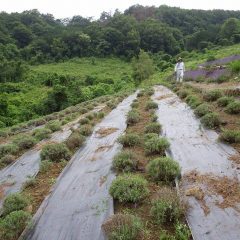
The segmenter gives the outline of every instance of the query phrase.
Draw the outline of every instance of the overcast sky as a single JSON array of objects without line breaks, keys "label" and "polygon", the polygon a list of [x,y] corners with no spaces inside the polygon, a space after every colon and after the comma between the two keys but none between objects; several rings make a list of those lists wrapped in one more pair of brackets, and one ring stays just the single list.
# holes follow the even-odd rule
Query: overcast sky
[{"label": "overcast sky", "polygon": [[240,0],[178,0],[63,0],[0,0],[0,11],[13,12],[21,12],[25,10],[38,9],[42,13],[49,13],[53,14],[56,18],[60,18],[71,17],[75,15],[80,15],[84,17],[91,17],[98,18],[103,11],[109,12],[110,11],[114,12],[114,10],[118,8],[121,12],[122,11],[135,4],[140,4],[145,6],[149,6],[153,5],[158,6],[164,4],[171,6],[175,6],[183,8],[192,9],[219,9],[240,10]]}]

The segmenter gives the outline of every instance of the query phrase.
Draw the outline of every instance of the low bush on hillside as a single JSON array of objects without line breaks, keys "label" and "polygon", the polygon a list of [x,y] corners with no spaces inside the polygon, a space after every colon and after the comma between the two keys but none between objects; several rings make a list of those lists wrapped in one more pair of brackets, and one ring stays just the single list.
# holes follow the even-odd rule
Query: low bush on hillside
[{"label": "low bush on hillside", "polygon": [[130,151],[123,151],[116,155],[113,160],[113,169],[118,172],[132,172],[136,170],[137,168],[138,161],[137,160],[137,156],[133,153]]},{"label": "low bush on hillside", "polygon": [[79,120],[79,123],[82,125],[89,124],[90,122],[91,121],[87,118],[83,118]]},{"label": "low bush on hillside", "polygon": [[205,93],[204,94],[203,96],[205,100],[210,102],[211,101],[215,101],[223,96],[223,94],[221,90],[215,89],[216,90],[212,90]]},{"label": "low bush on hillside", "polygon": [[33,137],[29,135],[20,135],[14,139],[13,142],[15,144],[18,146],[19,150],[29,149],[35,145],[36,143],[36,139]]},{"label": "low bush on hillside", "polygon": [[82,114],[84,114],[88,112],[88,109],[86,108],[82,108],[78,111]]},{"label": "low bush on hillside", "polygon": [[177,92],[178,95],[181,99],[185,99],[189,94],[190,93],[186,90],[182,89]]},{"label": "low bush on hillside", "polygon": [[155,114],[152,114],[151,117],[151,122],[157,122],[158,118],[159,117]]},{"label": "low bush on hillside", "polygon": [[93,131],[93,127],[91,125],[87,124],[82,126],[79,128],[79,133],[82,135],[87,137],[87,136],[91,135]]},{"label": "low bush on hillside", "polygon": [[169,188],[162,188],[158,193],[159,197],[155,200],[152,202],[152,206],[150,211],[152,216],[155,223],[159,225],[172,223],[176,223],[182,216],[184,211],[184,209],[182,205],[176,192],[173,190]]},{"label": "low bush on hillside", "polygon": [[175,226],[175,236],[177,240],[186,240],[190,239],[191,235],[191,232],[189,228],[186,224],[184,224],[177,222]]},{"label": "low bush on hillside", "polygon": [[29,177],[25,183],[24,182],[23,189],[25,189],[31,187],[32,187],[36,186],[37,182],[36,178],[32,177]]},{"label": "low bush on hillside", "polygon": [[47,123],[45,127],[49,129],[53,132],[61,130],[61,123],[58,121],[51,121]]},{"label": "low bush on hillside", "polygon": [[73,132],[75,133],[72,133],[70,137],[66,140],[66,144],[69,149],[72,150],[73,150],[82,146],[85,140],[85,136],[82,135],[77,132]]},{"label": "low bush on hillside", "polygon": [[201,118],[201,123],[206,127],[211,129],[215,128],[219,126],[221,122],[218,114],[213,112],[214,113],[209,113],[205,115]]},{"label": "low bush on hillside", "polygon": [[138,91],[137,97],[141,97],[144,96],[144,91],[142,89],[139,93]]},{"label": "low bush on hillside", "polygon": [[217,102],[218,106],[223,107],[227,106],[229,104],[234,101],[234,98],[233,97],[229,97],[225,96],[220,98],[217,100]]},{"label": "low bush on hillside", "polygon": [[115,214],[109,218],[103,225],[103,229],[106,234],[108,239],[111,240],[138,240],[141,235],[143,225],[140,219],[137,217],[133,215],[127,214]]},{"label": "low bush on hillside", "polygon": [[232,72],[235,73],[239,73],[240,71],[240,61],[235,61],[231,63],[230,66]]},{"label": "low bush on hillside", "polygon": [[150,161],[147,166],[147,171],[149,175],[153,180],[157,182],[160,181],[170,182],[174,181],[176,177],[180,176],[180,167],[178,163],[172,159],[168,157],[164,157],[160,158],[157,158],[153,160]]},{"label": "low bush on hillside", "polygon": [[232,114],[239,114],[240,112],[240,101],[236,101],[229,103],[226,108],[226,112]]},{"label": "low bush on hillside", "polygon": [[45,145],[42,149],[42,150],[40,154],[41,158],[41,160],[48,160],[54,162],[60,162],[63,160],[69,160],[71,156],[70,152],[66,145],[62,143],[53,143],[55,144],[51,144]]},{"label": "low bush on hillside", "polygon": [[46,128],[39,128],[41,129],[37,129],[33,131],[33,136],[39,141],[43,140],[44,139],[50,138],[50,136],[52,132],[50,129]]},{"label": "low bush on hillside", "polygon": [[240,143],[240,131],[234,130],[222,130],[224,131],[220,134],[219,139],[222,141],[230,143]]},{"label": "low bush on hillside", "polygon": [[145,108],[146,110],[157,109],[158,108],[158,104],[152,101],[148,101],[146,104]]},{"label": "low bush on hillside", "polygon": [[161,124],[160,124],[156,122],[152,122],[154,123],[150,123],[147,125],[146,126],[144,130],[145,133],[153,133],[160,134],[160,133],[162,129],[162,128]]},{"label": "low bush on hillside", "polygon": [[148,195],[149,191],[147,187],[147,181],[142,177],[138,175],[130,174],[125,174],[120,176],[119,176],[113,181],[111,186],[110,189],[110,193],[112,197],[120,202],[138,202],[142,200]]},{"label": "low bush on hillside", "polygon": [[9,240],[13,240],[18,239],[18,238],[25,228],[30,222],[31,221],[31,217],[30,213],[20,210],[18,211],[16,211],[12,212],[3,219],[1,220],[0,225],[0,239]]},{"label": "low bush on hillside", "polygon": [[127,124],[129,125],[133,125],[139,122],[140,118],[139,112],[136,111],[136,110],[132,110],[128,112],[127,117]]},{"label": "low bush on hillside", "polygon": [[1,145],[0,148],[0,158],[4,157],[4,156],[9,154],[14,155],[19,151],[19,147],[15,144],[4,144],[6,145]]},{"label": "low bush on hillside", "polygon": [[202,105],[202,101],[196,96],[194,95],[191,95],[187,96],[185,100],[186,100],[186,101],[189,105],[190,107],[194,109],[197,108],[201,103]]},{"label": "low bush on hillside", "polygon": [[105,117],[105,113],[103,112],[98,112],[97,116],[100,120],[101,119]]},{"label": "low bush on hillside", "polygon": [[118,139],[118,142],[124,146],[125,147],[132,147],[136,146],[140,144],[141,140],[139,135],[132,133],[128,133],[130,134],[126,134],[122,136],[121,135]]},{"label": "low bush on hillside", "polygon": [[139,103],[137,102],[133,102],[131,105],[132,108],[137,108],[139,105]]},{"label": "low bush on hillside", "polygon": [[107,101],[107,106],[111,109],[112,109],[116,108],[117,104],[116,102],[110,101],[108,103]]},{"label": "low bush on hillside", "polygon": [[170,145],[167,139],[165,138],[153,137],[146,141],[145,140],[144,147],[145,153],[148,155],[153,154],[157,154],[164,155],[165,151],[166,150],[168,149]]},{"label": "low bush on hillside", "polygon": [[197,116],[201,117],[211,112],[210,107],[208,104],[202,103],[204,104],[199,105],[195,110],[194,112]]},{"label": "low bush on hillside", "polygon": [[144,94],[148,96],[152,96],[154,93],[154,89],[150,88],[149,89],[145,89],[144,92]]},{"label": "low bush on hillside", "polygon": [[14,211],[20,210],[24,210],[29,204],[30,203],[28,199],[24,196],[19,193],[15,193],[7,196],[5,200],[4,199],[3,207],[2,212],[3,210],[3,215],[5,216]]},{"label": "low bush on hillside", "polygon": [[48,160],[42,160],[40,164],[40,167],[39,172],[44,173],[48,171],[49,171],[50,168],[53,164],[54,163]]},{"label": "low bush on hillside", "polygon": [[92,120],[94,119],[94,115],[92,114],[87,114],[86,117],[87,119]]},{"label": "low bush on hillside", "polygon": [[159,134],[153,133],[148,133],[144,135],[144,142],[145,142],[151,139],[152,138],[158,138],[159,136]]},{"label": "low bush on hillside", "polygon": [[1,158],[0,159],[0,168],[5,167],[5,166],[10,164],[15,161],[15,157],[12,155],[6,154],[8,155],[6,155]]}]

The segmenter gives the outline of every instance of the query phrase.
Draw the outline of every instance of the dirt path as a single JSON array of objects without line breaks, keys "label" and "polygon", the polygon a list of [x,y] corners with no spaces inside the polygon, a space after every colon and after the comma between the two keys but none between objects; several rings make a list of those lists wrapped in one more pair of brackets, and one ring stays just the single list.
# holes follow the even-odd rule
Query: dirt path
[{"label": "dirt path", "polygon": [[123,133],[126,128],[126,115],[134,98],[136,98],[136,93],[126,99],[115,109],[108,115],[104,119],[101,123],[96,126],[92,135],[87,141],[86,145],[76,153],[68,165],[60,176],[51,194],[47,197],[34,217],[34,221],[31,229],[26,230],[23,235],[23,239],[45,240],[47,239],[58,240],[64,240],[68,239],[77,240],[88,240],[92,239],[97,240],[105,239],[104,238],[101,228],[102,223],[113,213],[113,201],[108,192],[111,183],[114,177],[111,168],[113,156],[120,150],[120,145],[116,143],[116,139]]},{"label": "dirt path", "polygon": [[194,239],[199,240],[219,239],[226,240],[235,240],[240,239],[240,192],[239,181],[240,177],[239,170],[236,169],[228,158],[233,155],[237,154],[234,149],[217,141],[218,136],[216,132],[203,129],[200,124],[199,120],[195,118],[193,111],[174,94],[168,89],[162,86],[156,86],[153,100],[158,103],[159,107],[157,114],[160,122],[163,126],[163,134],[169,139],[171,146],[169,154],[180,163],[182,169],[183,179],[181,189],[184,194],[188,195],[187,199],[189,203],[190,207],[187,217],[192,230]]},{"label": "dirt path", "polygon": [[[39,142],[34,148],[35,149],[30,150],[25,153],[18,159],[12,164],[1,170],[0,171],[0,208],[1,208],[5,198],[12,193],[19,192],[24,184],[30,177],[34,177],[38,173],[40,164],[40,153],[42,146],[50,142],[57,142],[59,143],[64,141],[72,134],[71,127],[75,128],[79,125],[78,122],[81,117],[65,125],[62,130],[57,132],[53,133],[50,139]],[[101,107],[97,107],[92,111],[99,111],[105,106],[99,106]]]}]

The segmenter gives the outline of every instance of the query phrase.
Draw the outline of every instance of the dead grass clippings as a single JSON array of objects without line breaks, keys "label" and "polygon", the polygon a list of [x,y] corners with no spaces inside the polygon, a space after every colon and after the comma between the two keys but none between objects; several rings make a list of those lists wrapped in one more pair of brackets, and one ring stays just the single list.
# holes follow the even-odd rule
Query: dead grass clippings
[{"label": "dead grass clippings", "polygon": [[112,145],[104,145],[106,146],[101,146],[96,149],[95,152],[95,153],[102,152],[106,150],[108,150],[112,148],[114,146]]},{"label": "dead grass clippings", "polygon": [[120,129],[117,128],[101,128],[97,131],[96,132],[99,136],[100,137],[105,137],[117,131],[118,130]]},{"label": "dead grass clippings", "polygon": [[0,186],[0,199],[3,199],[5,195],[5,189],[6,187],[10,187],[10,186],[14,185],[14,182],[4,182],[6,183],[2,183]]},{"label": "dead grass clippings", "polygon": [[173,94],[165,94],[167,95],[162,95],[156,98],[157,100],[161,100],[172,97],[175,95]]}]

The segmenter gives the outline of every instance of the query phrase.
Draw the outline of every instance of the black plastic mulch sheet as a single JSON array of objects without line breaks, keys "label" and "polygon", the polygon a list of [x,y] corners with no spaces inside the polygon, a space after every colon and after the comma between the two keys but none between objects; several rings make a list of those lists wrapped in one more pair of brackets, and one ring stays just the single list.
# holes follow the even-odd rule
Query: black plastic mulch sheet
[{"label": "black plastic mulch sheet", "polygon": [[[60,176],[51,194],[45,199],[34,218],[32,227],[26,230],[22,236],[23,239],[42,240],[96,240],[105,239],[104,234],[101,228],[102,224],[109,216],[113,214],[113,200],[109,194],[109,188],[114,176],[111,170],[112,162],[114,155],[122,148],[116,141],[119,136],[126,130],[126,114],[130,109],[130,105],[136,97],[136,93],[123,100],[109,115],[103,119],[101,123],[96,126],[92,135],[87,141],[85,146],[76,153]],[[105,136],[97,134],[99,129],[114,129]]]},{"label": "black plastic mulch sheet", "polygon": [[[193,111],[172,92],[164,86],[155,86],[155,95],[151,98],[158,104],[159,108],[157,112],[158,119],[163,127],[162,135],[166,136],[171,144],[169,153],[175,160],[179,162],[182,169],[182,174],[188,173],[194,170],[203,175],[208,174],[214,176],[221,177],[226,176],[231,179],[235,178],[239,180],[240,176],[237,169],[228,158],[232,155],[237,154],[235,150],[231,147],[217,141],[218,134],[211,130],[207,130],[202,127],[199,120],[195,117]],[[209,195],[209,191],[204,197],[205,203],[210,212],[205,214],[200,202],[190,195],[187,199],[190,205],[189,212],[187,216],[188,221],[191,228],[194,239],[199,240],[215,240],[219,239],[224,240],[235,240],[240,239],[240,213],[236,209],[240,207],[239,203],[234,207],[229,207],[224,209],[220,208],[216,205],[216,200],[221,201],[222,196],[216,195]],[[184,179],[182,186],[183,190],[188,187],[188,182]],[[201,187],[205,191],[204,183]]]}]

